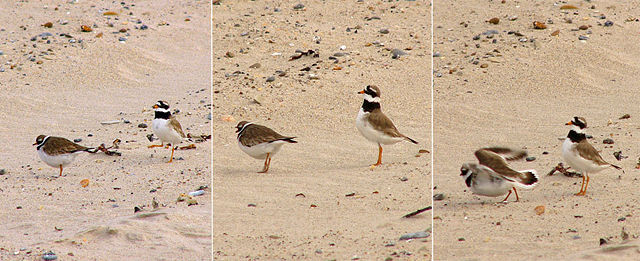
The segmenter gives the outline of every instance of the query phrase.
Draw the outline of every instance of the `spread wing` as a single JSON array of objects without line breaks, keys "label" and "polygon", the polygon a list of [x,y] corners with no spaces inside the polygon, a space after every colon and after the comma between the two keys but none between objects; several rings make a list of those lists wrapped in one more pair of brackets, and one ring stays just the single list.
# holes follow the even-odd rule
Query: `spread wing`
[{"label": "spread wing", "polygon": [[296,137],[290,137],[284,136],[280,134],[265,126],[254,124],[250,124],[252,125],[247,126],[240,138],[241,143],[246,146],[250,147],[256,145],[267,142],[272,142],[282,140],[292,143],[296,143],[292,139]]},{"label": "spread wing", "polygon": [[169,125],[183,138],[185,138],[186,137],[179,122],[174,118],[176,117],[171,117],[169,121]]},{"label": "spread wing", "polygon": [[476,151],[475,155],[481,165],[485,166],[491,169],[498,174],[499,174],[504,178],[508,180],[513,181],[520,180],[525,178],[523,174],[512,169],[508,165],[504,157],[492,151],[492,150],[496,150],[500,151],[505,150],[511,150],[504,148],[484,148]]},{"label": "spread wing", "polygon": [[503,158],[508,161],[518,160],[523,158],[527,156],[527,152],[524,150],[520,150],[508,148],[500,147],[491,147],[487,148],[483,148],[483,150],[487,150],[493,152],[497,154]]}]

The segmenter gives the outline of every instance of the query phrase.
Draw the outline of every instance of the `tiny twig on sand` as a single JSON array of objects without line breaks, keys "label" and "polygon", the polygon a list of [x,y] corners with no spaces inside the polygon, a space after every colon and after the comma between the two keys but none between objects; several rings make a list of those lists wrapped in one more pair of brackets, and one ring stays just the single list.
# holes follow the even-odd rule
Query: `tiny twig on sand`
[{"label": "tiny twig on sand", "polygon": [[405,216],[402,217],[404,218],[408,218],[412,217],[421,213],[432,209],[432,206],[428,206],[428,207],[423,208],[410,213],[405,215]]},{"label": "tiny twig on sand", "polygon": [[93,151],[89,151],[87,152],[94,153],[98,153],[96,152],[100,151],[104,152],[106,155],[113,156],[120,156],[122,155],[121,152],[120,152],[113,150],[109,150],[111,149],[115,149],[119,148],[119,145],[121,141],[120,139],[115,139],[110,147],[106,147],[104,143],[103,143],[99,146]]},{"label": "tiny twig on sand", "polygon": [[563,163],[558,163],[558,165],[553,168],[547,175],[549,176],[553,175],[556,171],[559,172],[568,177],[582,177],[582,174],[577,172],[568,171],[570,168],[565,168],[563,165]]}]

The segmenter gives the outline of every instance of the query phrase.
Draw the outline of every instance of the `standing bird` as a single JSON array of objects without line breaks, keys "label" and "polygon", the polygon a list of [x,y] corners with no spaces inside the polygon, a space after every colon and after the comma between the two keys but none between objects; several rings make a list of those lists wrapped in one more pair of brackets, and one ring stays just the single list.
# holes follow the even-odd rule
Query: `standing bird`
[{"label": "standing bird", "polygon": [[377,162],[372,166],[378,166],[381,164],[382,154],[382,144],[389,145],[405,140],[418,145],[418,142],[400,133],[390,119],[381,111],[380,98],[380,91],[378,87],[373,85],[368,85],[366,88],[358,93],[363,94],[364,100],[356,119],[356,126],[360,133],[368,140],[379,145],[379,156]]},{"label": "standing bird", "polygon": [[37,145],[37,149],[40,159],[48,165],[55,168],[59,168],[60,170],[59,176],[62,176],[63,168],[72,162],[79,153],[86,152],[93,153],[92,149],[75,143],[65,138],[44,135],[40,135],[36,138],[36,142],[32,145]]},{"label": "standing bird", "polygon": [[585,195],[589,182],[589,173],[596,173],[609,167],[613,167],[620,170],[621,168],[605,161],[594,147],[587,141],[584,129],[587,128],[587,123],[584,117],[574,117],[573,120],[564,125],[571,125],[571,129],[562,146],[562,155],[565,161],[573,168],[582,173],[583,178],[580,191],[574,195],[582,196]]},{"label": "standing bird", "polygon": [[242,121],[237,124],[236,129],[238,144],[240,149],[252,157],[258,159],[265,159],[263,170],[257,173],[266,173],[268,170],[270,165],[271,157],[277,153],[283,144],[288,143],[297,143],[297,141],[293,140],[296,137],[288,137],[281,135],[267,127],[246,121]]},{"label": "standing bird", "polygon": [[165,142],[171,144],[172,149],[171,152],[171,157],[168,163],[172,163],[175,147],[176,149],[178,145],[186,137],[179,122],[175,118],[171,116],[168,103],[165,101],[160,100],[153,106],[154,110],[154,118],[152,122],[152,128],[154,132],[159,138],[161,141],[161,145],[152,145],[148,146],[149,148],[158,147],[163,147]]},{"label": "standing bird", "polygon": [[466,184],[474,194],[485,196],[496,197],[508,193],[503,201],[507,201],[513,190],[516,196],[516,201],[520,200],[515,186],[526,189],[530,189],[536,186],[539,180],[536,170],[531,170],[515,171],[509,167],[507,161],[517,160],[526,157],[527,152],[522,150],[514,150],[507,148],[493,147],[491,148],[483,148],[476,151],[475,155],[480,164],[470,163],[464,163],[461,168],[461,175],[464,179]]}]

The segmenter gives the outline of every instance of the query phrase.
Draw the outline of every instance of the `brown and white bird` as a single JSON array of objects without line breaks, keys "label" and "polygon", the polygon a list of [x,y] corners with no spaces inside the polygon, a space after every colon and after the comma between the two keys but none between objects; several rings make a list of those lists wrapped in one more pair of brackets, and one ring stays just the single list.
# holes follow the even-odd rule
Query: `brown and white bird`
[{"label": "brown and white bird", "polygon": [[177,148],[178,144],[186,137],[179,122],[171,114],[168,103],[165,101],[160,100],[153,106],[154,110],[154,118],[152,122],[152,128],[155,134],[161,141],[161,145],[152,145],[148,146],[149,148],[158,147],[163,147],[165,143],[171,144],[171,157],[168,163],[172,163],[175,148]]},{"label": "brown and white bird", "polygon": [[588,142],[584,131],[587,127],[587,123],[584,117],[574,117],[573,120],[564,125],[571,125],[571,129],[569,132],[567,137],[563,143],[562,150],[562,155],[564,159],[569,165],[571,167],[582,173],[583,179],[580,191],[574,195],[585,196],[589,180],[589,174],[597,173],[598,172],[609,167],[613,167],[620,170],[621,168],[605,161],[594,147]]},{"label": "brown and white bird", "polygon": [[381,164],[382,154],[382,144],[387,145],[394,144],[403,140],[418,144],[416,141],[400,133],[390,119],[381,111],[380,98],[381,93],[378,87],[373,85],[368,85],[358,94],[363,94],[364,100],[356,119],[356,126],[360,133],[368,140],[379,145],[379,156],[377,162],[372,166],[378,166]]},{"label": "brown and white bird", "polygon": [[293,140],[296,137],[289,137],[281,135],[267,127],[246,121],[241,121],[236,125],[237,138],[240,149],[252,157],[258,159],[265,159],[263,170],[257,173],[266,173],[268,170],[270,165],[271,157],[277,153],[285,143],[297,143],[297,141]]},{"label": "brown and white bird", "polygon": [[530,170],[516,171],[509,167],[507,161],[517,160],[526,157],[527,153],[523,150],[516,150],[507,148],[495,147],[490,148],[483,148],[476,151],[475,155],[479,162],[478,164],[472,163],[464,163],[461,168],[461,175],[464,179],[467,187],[475,194],[484,196],[495,197],[507,194],[503,201],[507,201],[513,190],[516,196],[516,201],[520,201],[517,192],[516,187],[530,189],[536,186],[539,180],[536,170]]},{"label": "brown and white bird", "polygon": [[62,176],[63,168],[73,162],[73,161],[77,155],[83,152],[92,152],[92,148],[85,147],[75,143],[65,138],[52,136],[40,135],[36,138],[36,142],[32,145],[37,146],[38,154],[41,160],[51,167],[58,168],[60,169],[59,176]]}]

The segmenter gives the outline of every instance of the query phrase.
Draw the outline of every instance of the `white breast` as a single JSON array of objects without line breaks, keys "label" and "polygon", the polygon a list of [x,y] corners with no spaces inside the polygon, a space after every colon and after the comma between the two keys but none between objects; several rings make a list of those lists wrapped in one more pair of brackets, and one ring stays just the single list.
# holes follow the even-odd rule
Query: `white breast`
[{"label": "white breast", "polygon": [[567,162],[568,165],[573,168],[580,172],[584,172],[593,173],[598,172],[608,167],[608,165],[598,165],[591,161],[585,159],[580,156],[578,152],[575,148],[578,145],[574,143],[567,137],[563,143],[562,150],[563,159]]},{"label": "white breast", "polygon": [[511,183],[503,179],[491,176],[487,174],[480,174],[476,176],[475,180],[472,181],[471,190],[474,194],[485,196],[495,197],[499,196],[504,195],[510,191],[514,187]]},{"label": "white breast", "polygon": [[356,120],[356,126],[360,133],[368,140],[375,143],[379,144],[383,144],[387,145],[396,143],[401,141],[405,139],[398,137],[392,137],[385,134],[381,131],[376,130],[369,122],[367,118],[369,113],[360,108]]},{"label": "white breast", "polygon": [[152,128],[156,136],[164,143],[170,143],[174,146],[182,142],[182,138],[180,134],[173,129],[169,124],[169,120],[163,119],[153,119],[152,124]]},{"label": "white breast", "polygon": [[38,149],[38,154],[41,160],[51,167],[56,167],[56,168],[62,165],[63,167],[69,164],[74,160],[78,153],[82,153],[80,152],[82,151],[73,153],[57,155],[53,156],[54,155],[49,155],[44,152],[42,148]]},{"label": "white breast", "polygon": [[243,151],[252,157],[258,159],[265,159],[268,152],[271,156],[275,155],[279,151],[283,144],[288,142],[279,140],[269,143],[265,142],[265,143],[258,144],[250,147],[245,146],[238,140],[238,144],[242,151]]}]

